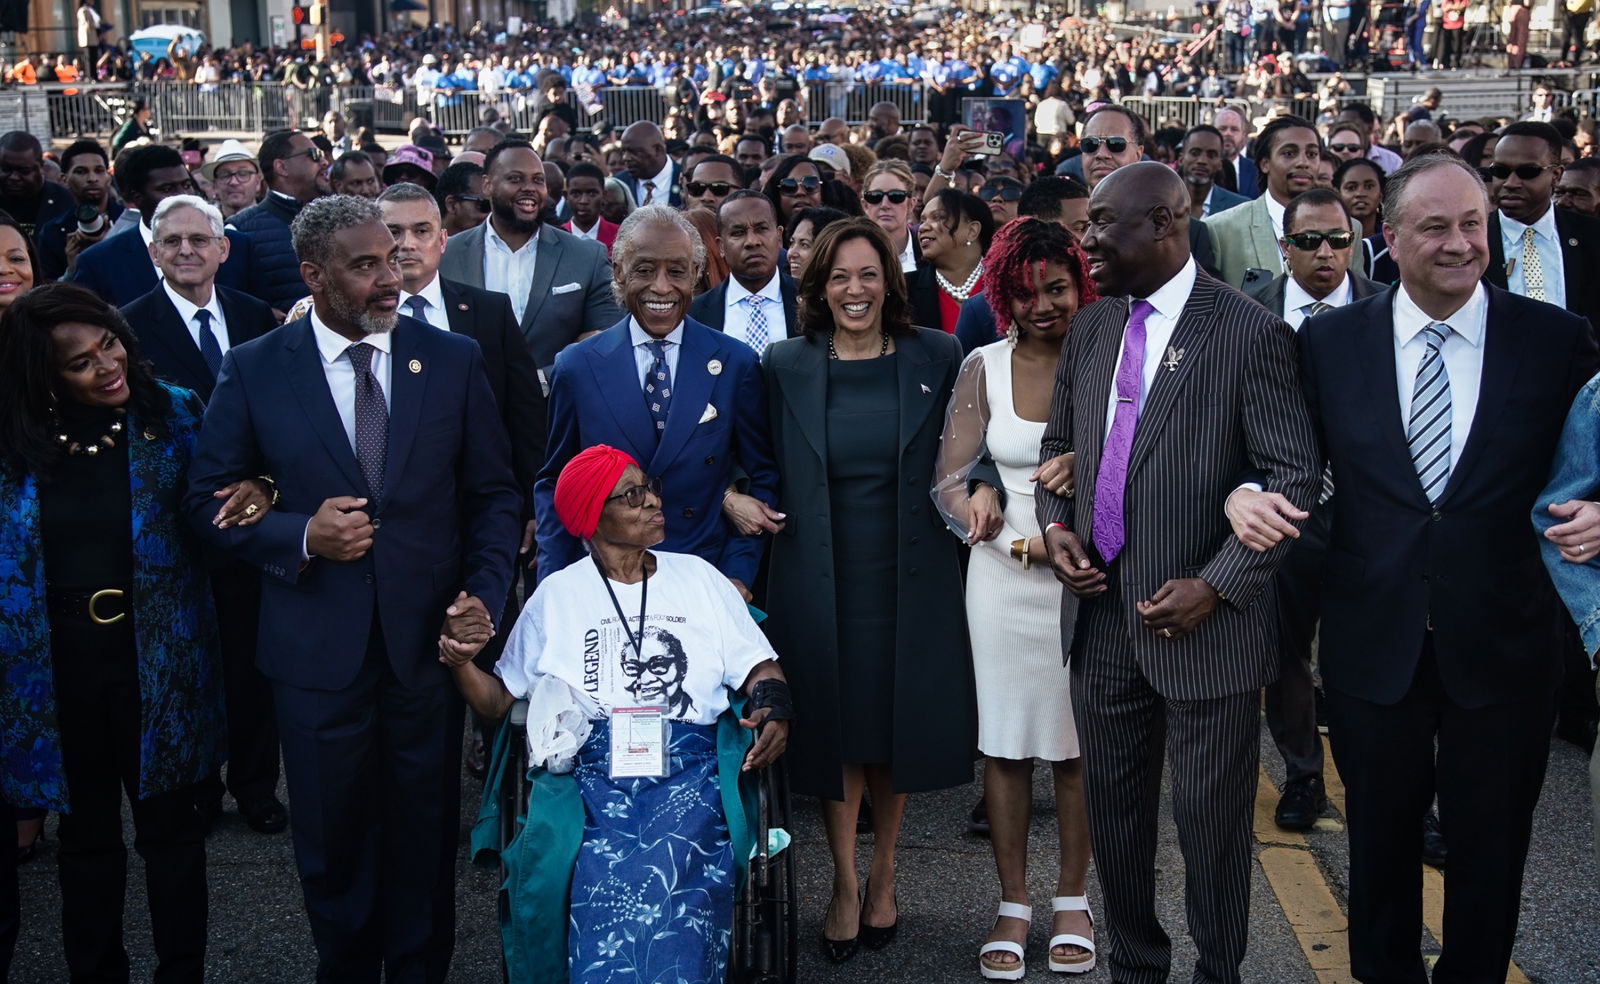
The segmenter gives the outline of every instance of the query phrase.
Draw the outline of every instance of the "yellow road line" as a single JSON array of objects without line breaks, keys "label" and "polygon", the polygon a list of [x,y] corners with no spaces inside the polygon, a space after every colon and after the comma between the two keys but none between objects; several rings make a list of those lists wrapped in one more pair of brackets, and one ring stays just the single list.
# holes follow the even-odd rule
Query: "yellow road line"
[{"label": "yellow road line", "polygon": [[1263,844],[1276,844],[1303,848],[1308,846],[1305,836],[1298,832],[1281,830],[1275,823],[1274,816],[1279,796],[1278,791],[1263,768],[1258,768],[1258,788],[1255,800],[1254,831],[1256,840]]},{"label": "yellow road line", "polygon": [[1314,857],[1309,850],[1269,845],[1260,852],[1261,866],[1319,984],[1356,984],[1351,974],[1346,931],[1346,919],[1330,890]]}]

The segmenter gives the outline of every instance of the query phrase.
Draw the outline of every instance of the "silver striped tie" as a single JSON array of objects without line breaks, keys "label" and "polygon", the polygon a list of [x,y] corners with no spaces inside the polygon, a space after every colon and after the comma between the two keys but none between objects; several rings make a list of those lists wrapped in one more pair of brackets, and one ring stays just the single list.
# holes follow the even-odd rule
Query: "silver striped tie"
[{"label": "silver striped tie", "polygon": [[1418,368],[1411,405],[1407,436],[1410,453],[1424,492],[1430,502],[1436,502],[1445,487],[1451,465],[1452,408],[1448,376],[1442,354],[1442,346],[1451,329],[1444,323],[1432,322],[1421,331],[1428,346]]}]

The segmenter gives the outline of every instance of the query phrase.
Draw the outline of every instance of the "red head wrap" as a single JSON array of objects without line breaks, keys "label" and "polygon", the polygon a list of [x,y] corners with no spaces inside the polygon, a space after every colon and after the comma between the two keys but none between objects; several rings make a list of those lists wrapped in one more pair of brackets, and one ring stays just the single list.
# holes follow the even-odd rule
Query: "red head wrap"
[{"label": "red head wrap", "polygon": [[561,522],[570,533],[586,540],[594,536],[606,501],[621,476],[629,466],[637,466],[637,462],[625,452],[605,445],[596,445],[583,450],[566,464],[559,475],[554,492],[554,507]]}]

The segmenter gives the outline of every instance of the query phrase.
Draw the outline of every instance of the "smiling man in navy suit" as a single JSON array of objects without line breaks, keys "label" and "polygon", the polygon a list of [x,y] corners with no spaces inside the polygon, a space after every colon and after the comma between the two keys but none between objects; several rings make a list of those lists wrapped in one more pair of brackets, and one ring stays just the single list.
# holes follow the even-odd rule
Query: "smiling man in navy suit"
[{"label": "smiling man in navy suit", "polygon": [[[522,503],[511,472],[508,444],[476,342],[399,315],[398,247],[374,201],[331,195],[306,205],[292,225],[293,243],[314,302],[311,314],[227,353],[206,417],[186,503],[197,531],[263,572],[258,666],[272,682],[289,791],[293,844],[318,960],[318,982],[443,982],[454,943],[454,871],[463,708],[437,652],[444,637],[483,643],[510,585]],[[272,474],[282,499],[257,525],[219,530],[212,523],[220,502],[210,494],[215,475],[252,476]]]},{"label": "smiling man in navy suit", "polygon": [[584,448],[603,443],[629,452],[660,485],[666,516],[665,550],[697,554],[715,565],[749,599],[762,547],[760,539],[738,534],[722,516],[722,501],[738,467],[748,479],[747,493],[769,509],[775,504],[777,476],[766,418],[766,401],[758,356],[750,346],[686,317],[692,292],[705,261],[704,244],[686,218],[664,204],[638,208],[621,225],[613,252],[614,287],[628,316],[607,330],[569,347],[557,358],[551,382],[548,454],[535,488],[541,579],[583,557],[583,545],[562,526],[552,506],[556,479],[567,462]]}]

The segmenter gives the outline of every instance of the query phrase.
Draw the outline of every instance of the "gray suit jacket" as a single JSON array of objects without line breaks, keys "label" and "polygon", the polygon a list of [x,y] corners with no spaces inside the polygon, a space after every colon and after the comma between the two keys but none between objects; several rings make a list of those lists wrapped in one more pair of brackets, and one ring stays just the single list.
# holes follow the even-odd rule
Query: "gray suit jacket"
[{"label": "gray suit jacket", "polygon": [[[1284,315],[1287,273],[1264,283],[1253,286],[1244,292],[1281,319]],[[1353,272],[1346,273],[1351,282],[1351,302],[1357,301],[1385,290],[1384,285]]]},{"label": "gray suit jacket", "polygon": [[[520,330],[539,368],[552,366],[559,351],[585,333],[603,331],[624,317],[612,294],[611,266],[604,246],[547,225],[541,225],[533,276]],[[484,279],[485,227],[481,225],[449,237],[439,270],[440,277],[486,290]]]},{"label": "gray suit jacket", "polygon": [[[1125,651],[1157,692],[1173,700],[1208,700],[1247,692],[1270,682],[1278,673],[1277,617],[1272,579],[1293,540],[1289,538],[1263,554],[1248,549],[1232,534],[1223,503],[1247,471],[1262,474],[1264,487],[1307,509],[1313,503],[1321,469],[1318,446],[1299,379],[1294,332],[1251,300],[1201,271],[1172,336],[1170,353],[1143,399],[1130,452],[1124,502],[1125,545],[1108,573],[1118,591],[1081,601],[1073,652]],[[1129,313],[1128,298],[1104,298],[1077,313],[1060,359],[1049,421],[1041,443],[1041,460],[1076,451],[1074,498],[1041,492],[1035,505],[1042,529],[1059,521],[1082,539],[1095,562],[1105,568],[1092,546],[1095,493],[1106,435],[1106,413]],[[1171,578],[1201,577],[1225,598],[1192,634],[1168,641],[1145,627],[1135,606]],[[1092,618],[1096,605],[1117,603],[1116,612]],[[1115,624],[1110,637],[1094,629]]]}]

